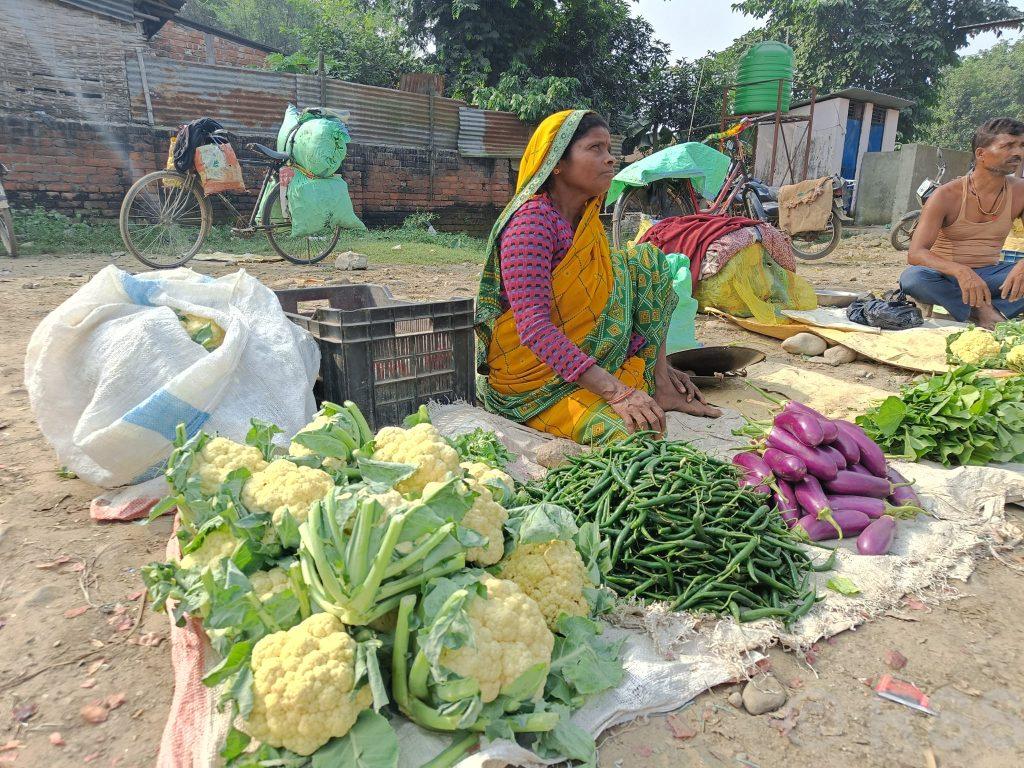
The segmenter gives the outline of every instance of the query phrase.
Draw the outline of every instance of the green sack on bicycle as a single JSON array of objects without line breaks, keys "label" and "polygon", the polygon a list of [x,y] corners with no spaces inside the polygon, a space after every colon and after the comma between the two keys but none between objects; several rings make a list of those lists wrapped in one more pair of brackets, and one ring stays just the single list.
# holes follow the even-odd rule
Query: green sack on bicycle
[{"label": "green sack on bicycle", "polygon": [[310,235],[340,226],[345,229],[366,230],[365,226],[355,214],[346,183],[341,176],[333,176],[329,178],[310,178],[298,172],[287,186],[288,213],[291,219],[291,233],[294,238]]},{"label": "green sack on bicycle", "polygon": [[294,162],[313,175],[322,178],[328,178],[338,171],[347,154],[347,144],[350,139],[347,129],[341,119],[329,112],[315,109],[298,110],[294,105],[289,105],[277,138],[277,149],[290,155]]}]

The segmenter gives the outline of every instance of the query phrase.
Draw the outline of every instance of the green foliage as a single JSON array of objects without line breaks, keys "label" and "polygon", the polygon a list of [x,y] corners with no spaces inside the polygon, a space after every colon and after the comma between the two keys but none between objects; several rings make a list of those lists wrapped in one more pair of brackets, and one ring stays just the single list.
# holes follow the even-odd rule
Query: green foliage
[{"label": "green foliage", "polygon": [[503,469],[514,460],[514,456],[503,444],[495,433],[481,428],[478,428],[470,432],[464,433],[450,441],[458,452],[462,461],[473,462],[480,462],[499,469]]},{"label": "green foliage", "polygon": [[512,113],[527,123],[537,123],[552,113],[566,109],[588,108],[591,101],[584,96],[581,82],[573,77],[562,77],[552,76],[538,77],[531,75],[525,66],[516,62],[509,70],[502,74],[496,86],[481,86],[474,89],[471,102],[482,109],[505,111]]},{"label": "green foliage", "polygon": [[938,83],[936,104],[930,111],[927,122],[919,132],[919,137],[927,143],[969,151],[972,134],[977,125],[992,117],[1003,116],[1024,119],[1024,39],[1011,44],[1004,41],[979,54],[963,58],[960,63],[945,69]]},{"label": "green foliage", "polygon": [[785,40],[794,48],[799,79],[826,92],[852,86],[858,86],[916,100],[909,117],[915,121],[936,99],[935,82],[943,68],[957,62],[957,50],[966,46],[967,33],[956,27],[1020,15],[1007,0],[774,0],[743,0],[734,4],[734,8],[767,22],[762,39]]},{"label": "green foliage", "polygon": [[963,366],[942,375],[932,377],[918,384],[903,388],[898,396],[891,396],[856,420],[866,433],[888,453],[914,460],[924,459],[938,462],[946,466],[967,465],[985,465],[991,462],[1018,462],[1024,459],[1024,377],[994,378],[981,374],[975,367]]}]

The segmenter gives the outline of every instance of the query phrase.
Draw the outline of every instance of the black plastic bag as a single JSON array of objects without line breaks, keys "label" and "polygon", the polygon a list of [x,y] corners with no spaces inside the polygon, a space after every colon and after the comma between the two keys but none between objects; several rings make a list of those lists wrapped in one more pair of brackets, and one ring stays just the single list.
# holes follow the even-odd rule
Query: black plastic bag
[{"label": "black plastic bag", "polygon": [[856,323],[886,330],[903,330],[918,327],[923,324],[923,317],[919,308],[913,303],[909,301],[901,290],[887,292],[881,300],[869,293],[856,299],[847,309],[847,318]]}]

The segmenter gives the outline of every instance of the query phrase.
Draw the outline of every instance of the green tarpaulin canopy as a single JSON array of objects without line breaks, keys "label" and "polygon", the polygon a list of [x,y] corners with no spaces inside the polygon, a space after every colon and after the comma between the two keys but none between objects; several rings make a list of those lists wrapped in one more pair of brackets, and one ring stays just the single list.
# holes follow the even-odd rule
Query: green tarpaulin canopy
[{"label": "green tarpaulin canopy", "polygon": [[606,205],[613,205],[627,187],[641,187],[663,178],[689,178],[699,196],[712,200],[721,188],[727,174],[730,161],[728,156],[705,144],[694,141],[666,148],[628,166],[614,177],[606,199]]}]

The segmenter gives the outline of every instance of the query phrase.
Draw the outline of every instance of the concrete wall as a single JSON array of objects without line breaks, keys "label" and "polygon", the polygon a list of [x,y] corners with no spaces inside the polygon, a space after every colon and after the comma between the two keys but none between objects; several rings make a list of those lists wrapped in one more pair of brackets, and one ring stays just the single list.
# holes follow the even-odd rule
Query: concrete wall
[{"label": "concrete wall", "polygon": [[[863,225],[889,225],[906,213],[921,207],[915,192],[924,179],[936,177],[939,148],[921,144],[904,145],[899,151],[865,153],[857,181],[857,199],[855,217],[857,223]],[[971,159],[971,153],[945,149],[941,149],[947,169],[942,182],[949,181],[966,173]]]}]

